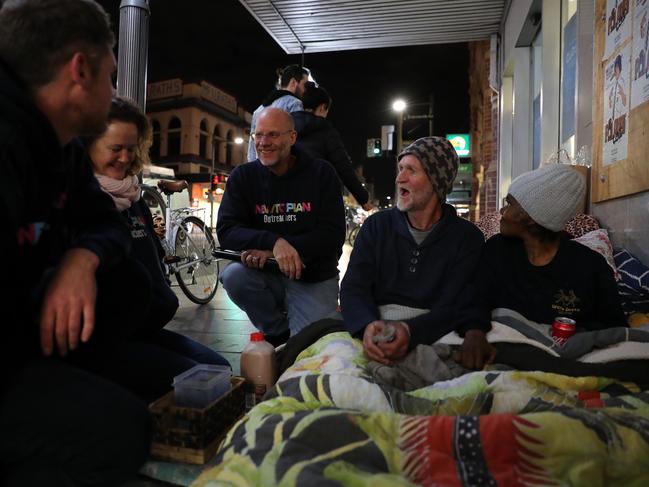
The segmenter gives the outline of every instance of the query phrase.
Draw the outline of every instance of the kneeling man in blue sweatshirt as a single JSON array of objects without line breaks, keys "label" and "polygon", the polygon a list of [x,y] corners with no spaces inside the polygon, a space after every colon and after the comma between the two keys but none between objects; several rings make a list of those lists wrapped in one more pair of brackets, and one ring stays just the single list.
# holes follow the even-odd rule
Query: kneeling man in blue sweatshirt
[{"label": "kneeling man in blue sweatshirt", "polygon": [[[345,236],[345,221],[340,184],[333,168],[329,163],[292,150],[297,136],[291,115],[280,109],[268,107],[259,114],[253,135],[258,158],[235,168],[229,177],[218,215],[217,233],[221,247],[242,251],[241,263],[231,263],[220,275],[220,280],[231,299],[246,312],[252,323],[276,342],[278,337],[295,334],[308,325],[320,319],[338,317],[338,262]],[[277,259],[281,274],[262,270],[269,257]]]},{"label": "kneeling man in blue sweatshirt", "polygon": [[[418,344],[431,344],[449,332],[456,331],[464,338],[462,361],[466,368],[481,368],[492,356],[493,351],[484,338],[490,324],[472,325],[479,321],[471,318],[479,315],[472,283],[484,242],[483,235],[475,225],[457,215],[454,208],[445,202],[458,171],[458,156],[449,141],[440,137],[424,137],[412,143],[398,155],[396,208],[376,213],[367,219],[357,236],[346,274],[341,284],[341,304],[345,324],[352,335],[362,337],[365,353],[371,359],[390,366],[404,357]],[[384,336],[387,323],[394,327],[394,338],[389,341],[377,341],[374,336]]]}]

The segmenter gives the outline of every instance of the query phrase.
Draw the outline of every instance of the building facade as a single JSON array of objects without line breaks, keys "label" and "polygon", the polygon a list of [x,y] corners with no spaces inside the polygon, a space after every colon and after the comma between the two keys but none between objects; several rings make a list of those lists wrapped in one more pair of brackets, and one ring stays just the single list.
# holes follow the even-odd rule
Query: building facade
[{"label": "building facade", "polygon": [[649,78],[646,74],[649,56],[648,37],[649,2],[645,0],[515,0],[508,3],[498,36],[492,38],[489,67],[489,85],[497,97],[497,117],[486,117],[488,94],[483,99],[481,120],[496,120],[494,128],[496,151],[496,184],[480,187],[486,203],[494,200],[499,209],[513,178],[551,160],[581,165],[576,168],[588,176],[589,189],[585,210],[595,216],[608,231],[614,246],[626,248],[649,263],[649,141],[643,136],[649,128]]},{"label": "building facade", "polygon": [[[187,180],[190,185],[190,197],[194,205],[201,206],[220,202],[227,176],[233,167],[245,162],[251,115],[240,107],[234,97],[206,81],[187,81],[177,78],[148,84],[146,110],[153,129],[153,144],[151,148],[151,160],[156,165],[173,169],[177,178]],[[216,174],[218,185],[213,186],[212,181]]]}]

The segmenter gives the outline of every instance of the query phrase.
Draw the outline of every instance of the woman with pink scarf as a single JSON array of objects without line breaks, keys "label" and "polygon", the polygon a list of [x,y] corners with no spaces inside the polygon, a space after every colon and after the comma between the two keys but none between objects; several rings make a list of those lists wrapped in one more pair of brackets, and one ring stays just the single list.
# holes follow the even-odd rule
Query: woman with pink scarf
[{"label": "woman with pink scarf", "polygon": [[117,208],[124,217],[131,234],[131,258],[145,268],[151,280],[152,298],[150,305],[142,302],[142,306],[149,306],[147,318],[129,340],[102,351],[85,364],[94,371],[119,383],[147,400],[157,399],[170,389],[173,377],[199,363],[229,365],[228,361],[211,349],[177,333],[164,329],[165,325],[172,319],[178,307],[178,299],[165,278],[162,265],[163,249],[153,227],[152,215],[141,197],[138,176],[149,162],[148,151],[151,144],[151,129],[147,118],[137,106],[128,100],[117,97],[112,101],[106,131],[98,137],[87,140],[90,159],[95,175],[103,190],[111,196]]}]

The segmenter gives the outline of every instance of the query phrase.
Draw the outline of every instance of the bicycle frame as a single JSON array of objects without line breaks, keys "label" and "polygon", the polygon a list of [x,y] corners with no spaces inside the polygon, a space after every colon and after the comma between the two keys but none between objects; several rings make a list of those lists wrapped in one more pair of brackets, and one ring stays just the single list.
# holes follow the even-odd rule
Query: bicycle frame
[{"label": "bicycle frame", "polygon": [[[183,218],[181,215],[187,216],[191,214],[195,215],[202,211],[204,214],[204,209],[181,208],[173,210],[171,208],[171,194],[165,196],[167,201],[165,212],[165,238],[168,248],[172,250],[181,223]],[[200,259],[196,259],[179,265],[175,263],[168,264],[171,273],[175,273],[186,268],[194,266]],[[204,217],[200,219],[204,221]]]}]

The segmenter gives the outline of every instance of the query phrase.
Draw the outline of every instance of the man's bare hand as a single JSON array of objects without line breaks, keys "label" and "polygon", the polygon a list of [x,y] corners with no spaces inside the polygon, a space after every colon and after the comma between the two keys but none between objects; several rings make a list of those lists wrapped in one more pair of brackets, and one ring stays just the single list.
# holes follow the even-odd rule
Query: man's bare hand
[{"label": "man's bare hand", "polygon": [[241,262],[246,266],[251,268],[262,269],[269,257],[273,257],[273,252],[266,250],[250,249],[252,250],[246,250],[241,253]]},{"label": "man's bare hand", "polygon": [[363,341],[364,352],[370,359],[384,364],[385,365],[391,365],[391,363],[382,350],[374,343],[373,338],[376,335],[381,334],[386,326],[385,322],[381,320],[376,320],[367,325],[364,332]]},{"label": "man's bare hand", "polygon": [[400,321],[401,322],[388,322],[395,328],[395,336],[392,341],[379,343],[378,346],[387,358],[393,363],[401,359],[407,355],[410,341],[410,333],[408,325],[404,322]]},{"label": "man's bare hand", "polygon": [[277,261],[281,272],[290,279],[299,280],[301,277],[302,270],[304,265],[297,251],[289,242],[282,238],[279,238],[274,245],[272,253],[274,257]]},{"label": "man's bare hand", "polygon": [[493,363],[497,352],[495,348],[489,344],[483,331],[475,329],[467,331],[460,352],[454,359],[464,367],[468,369],[481,370],[485,365]]},{"label": "man's bare hand", "polygon": [[79,248],[67,251],[45,293],[41,311],[40,324],[41,347],[44,355],[48,356],[53,353],[55,344],[60,356],[65,356],[69,350],[77,349],[80,338],[82,342],[88,342],[94,330],[96,293],[96,285],[95,272],[99,264],[99,257],[89,250]]},{"label": "man's bare hand", "polygon": [[[410,334],[407,325],[403,322],[387,322],[380,320],[375,320],[366,326],[363,338],[363,344],[365,353],[370,359],[386,365],[392,365],[407,354],[410,338]],[[373,336],[381,334],[389,323],[394,327],[395,331],[394,339],[389,342],[374,343]]]}]

